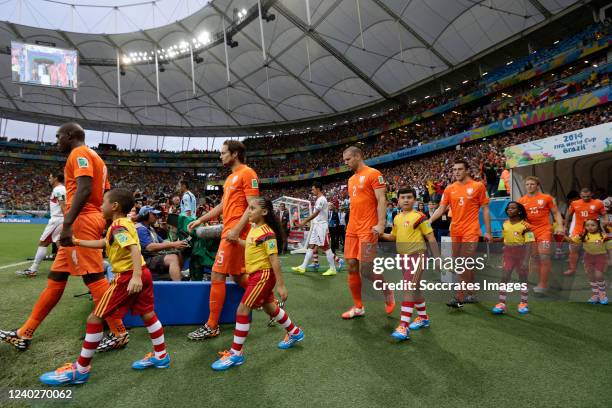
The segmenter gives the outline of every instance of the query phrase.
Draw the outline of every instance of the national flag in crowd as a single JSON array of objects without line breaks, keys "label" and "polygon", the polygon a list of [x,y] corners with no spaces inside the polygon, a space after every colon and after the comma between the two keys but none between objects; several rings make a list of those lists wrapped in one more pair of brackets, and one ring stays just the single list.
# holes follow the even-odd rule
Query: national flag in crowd
[{"label": "national flag in crowd", "polygon": [[550,92],[550,90],[551,89],[547,88],[540,92],[538,99],[540,105],[547,102]]},{"label": "national flag in crowd", "polygon": [[568,94],[569,85],[566,84],[560,87],[555,90],[555,96],[560,99],[566,97]]}]

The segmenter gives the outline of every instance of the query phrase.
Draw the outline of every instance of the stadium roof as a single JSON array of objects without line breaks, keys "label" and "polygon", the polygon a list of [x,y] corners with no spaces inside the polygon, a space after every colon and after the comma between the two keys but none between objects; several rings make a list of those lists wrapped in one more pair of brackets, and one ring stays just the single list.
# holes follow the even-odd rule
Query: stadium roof
[{"label": "stadium roof", "polygon": [[[254,125],[283,123],[336,114],[393,97],[412,85],[448,71],[501,42],[581,4],[575,0],[367,0],[261,0],[263,20],[263,51],[257,0],[214,0],[195,13],[168,25],[129,33],[93,34],[34,27],[0,21],[0,115],[11,119],[50,124],[58,124],[67,120],[77,120],[89,129],[156,135],[219,136],[254,134]],[[11,81],[10,40],[51,43],[60,48],[78,49],[80,62],[78,92],[30,86],[20,87]],[[156,51],[164,68],[157,76],[153,56]],[[191,52],[200,63],[193,63],[193,81]],[[237,41],[235,48],[224,45]]]}]

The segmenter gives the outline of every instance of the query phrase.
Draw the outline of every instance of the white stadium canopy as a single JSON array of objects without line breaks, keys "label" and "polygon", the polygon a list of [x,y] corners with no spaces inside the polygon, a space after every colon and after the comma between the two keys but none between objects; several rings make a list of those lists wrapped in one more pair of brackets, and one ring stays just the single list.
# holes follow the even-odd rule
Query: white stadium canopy
[{"label": "white stadium canopy", "polygon": [[[89,129],[153,135],[208,136],[247,134],[253,125],[282,123],[332,115],[391,98],[411,86],[445,72],[471,59],[479,53],[579,3],[574,0],[298,0],[261,0],[260,7],[257,0],[212,0],[189,15],[167,25],[124,33],[93,33],[82,23],[70,21],[75,30],[35,27],[6,21],[0,23],[0,116],[15,120],[58,125],[67,120],[77,120]],[[41,42],[58,47],[78,50],[80,66],[77,91],[18,85],[11,80],[10,41]],[[124,9],[107,7],[104,12],[119,14]],[[141,7],[151,7],[154,13],[156,2],[142,2]],[[154,58],[156,54],[161,68],[157,70]],[[176,4],[189,4],[194,2],[176,0]],[[259,7],[265,20],[259,18]]]}]

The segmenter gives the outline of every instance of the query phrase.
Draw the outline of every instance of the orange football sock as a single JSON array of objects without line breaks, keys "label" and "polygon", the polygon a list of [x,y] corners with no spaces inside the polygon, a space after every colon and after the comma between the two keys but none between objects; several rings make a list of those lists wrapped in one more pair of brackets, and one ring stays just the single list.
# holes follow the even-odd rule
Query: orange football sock
[{"label": "orange football sock", "polygon": [[[101,279],[86,285],[89,289],[93,299],[95,307],[97,306],[99,301],[109,287],[109,282],[105,279]],[[127,331],[121,319],[108,317],[106,320],[110,330],[117,336],[124,335]]]},{"label": "orange football sock", "polygon": [[545,260],[540,260],[539,265],[539,270],[540,274],[539,278],[539,282],[538,286],[542,288],[546,288],[548,287],[548,283],[549,277],[552,267],[552,261],[549,259],[543,259]]},{"label": "orange football sock", "polygon": [[356,272],[357,273],[348,273],[348,284],[354,301],[354,305],[359,308],[363,308],[361,293],[362,286],[360,273]]},{"label": "orange football sock", "polygon": [[207,325],[212,328],[218,327],[218,323],[225,299],[226,294],[226,290],[225,281],[212,281],[211,285],[209,301],[209,318],[207,322]]},{"label": "orange football sock", "polygon": [[27,321],[17,331],[18,336],[25,338],[31,338],[37,328],[61,298],[67,282],[65,281],[56,281],[49,279],[47,281],[47,286],[40,295]]}]

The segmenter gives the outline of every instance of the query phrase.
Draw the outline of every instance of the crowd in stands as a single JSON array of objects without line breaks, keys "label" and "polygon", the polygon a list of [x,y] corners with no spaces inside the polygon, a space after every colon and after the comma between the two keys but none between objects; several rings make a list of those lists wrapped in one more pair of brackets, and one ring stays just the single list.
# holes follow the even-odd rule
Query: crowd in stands
[{"label": "crowd in stands", "polygon": [[[473,142],[466,145],[458,145],[455,150],[449,150],[410,160],[385,168],[380,168],[388,182],[388,191],[395,191],[404,185],[416,188],[420,201],[438,201],[442,191],[452,180],[452,162],[457,158],[466,159],[470,165],[473,177],[493,187],[489,189],[495,196],[500,175],[505,165],[503,152],[509,146],[612,121],[612,105],[606,106],[564,117],[526,128]],[[310,196],[310,187],[288,187],[280,184],[264,192],[270,197],[287,196],[306,199]],[[338,206],[344,204],[346,197],[346,183],[346,179],[325,184],[324,189],[329,200]],[[485,176],[491,167],[494,171],[494,178]]]},{"label": "crowd in stands", "polygon": [[[458,156],[470,161],[475,178],[483,180],[490,187],[489,191],[494,193],[504,166],[503,152],[505,147],[611,121],[612,117],[612,105],[601,107],[555,119],[544,123],[484,139],[431,155],[413,159],[381,169],[389,184],[389,190],[393,191],[402,186],[409,185],[417,189],[421,200],[427,201],[434,199],[451,180],[450,163]],[[0,185],[0,208],[11,209],[46,210],[48,205],[49,188],[47,180],[48,174],[62,171],[60,162],[30,161],[26,163],[3,163],[3,181]],[[205,179],[186,175],[182,170],[138,168],[109,166],[109,180],[113,186],[130,189],[144,196],[149,204],[157,204],[164,200],[170,202],[176,194],[179,180],[186,178],[190,180],[191,191],[199,198],[206,197]],[[309,197],[310,186],[296,188],[281,184],[272,186],[262,185],[265,194],[276,197],[283,195],[301,198]],[[325,185],[329,198],[338,205],[344,201],[346,179]],[[334,167],[341,164],[341,148],[326,157]],[[367,158],[380,153],[369,145],[361,146]],[[285,161],[269,160],[269,166],[289,167]],[[263,167],[260,162],[250,163],[262,178]],[[209,206],[219,201],[219,196],[209,195]]]},{"label": "crowd in stands", "polygon": [[[609,73],[598,74],[595,70],[583,80],[566,84],[560,80],[575,74],[576,69],[572,66],[561,71],[518,85],[512,89],[491,97],[486,105],[457,108],[451,112],[386,132],[358,143],[367,157],[374,157],[453,135],[542,107],[576,95],[582,92],[609,85]],[[335,167],[341,164],[342,145],[331,149],[288,155],[283,161],[283,166],[268,158],[252,157],[249,162],[257,169],[260,177],[273,177],[307,173],[312,171]],[[283,140],[301,140],[303,136],[285,139]],[[222,171],[217,178],[222,179],[225,175]]]},{"label": "crowd in stands", "polygon": [[[589,57],[588,63],[582,60],[504,89],[492,87],[493,93],[448,112],[357,141],[366,158],[377,156],[456,134],[544,106],[589,90],[609,85],[608,69],[594,68],[606,66],[607,55],[605,51]],[[494,191],[503,167],[503,149],[507,146],[610,121],[612,107],[605,106],[457,147],[456,151],[450,150],[390,165],[382,169],[392,191],[405,184],[415,187],[423,200],[435,199],[450,181],[450,162],[459,155],[471,162],[474,176],[488,183],[490,191]],[[291,136],[246,138],[247,151],[282,149],[329,142],[347,137],[379,127],[402,118],[422,113],[480,88],[492,78],[501,78],[513,72],[520,72],[581,42],[585,43],[608,36],[608,23],[590,27],[570,39],[538,52],[488,75],[484,80],[470,81],[462,86],[413,104],[397,106],[366,118],[349,123],[341,123],[329,129]],[[47,174],[60,172],[63,162],[5,159],[0,158],[4,176],[0,185],[0,209],[47,210],[49,189]],[[109,179],[113,186],[126,188],[139,193],[150,205],[165,202],[170,206],[176,194],[179,180],[189,178],[192,193],[203,200],[207,195],[204,177],[196,177],[193,169],[151,168],[129,167],[110,164]],[[329,149],[288,154],[282,159],[259,156],[247,157],[247,163],[256,170],[260,178],[300,174],[336,167],[342,164],[342,151],[348,145],[339,145]],[[24,146],[2,147],[3,151],[36,154],[53,154],[61,156],[54,143],[2,138],[0,142],[18,142]],[[285,195],[308,198],[310,187],[289,187],[285,184],[269,186],[262,184],[264,193],[275,196]],[[329,183],[325,187],[330,198],[339,205],[344,202],[346,179]],[[212,170],[209,179],[222,180],[227,176],[227,169]],[[153,160],[180,160],[184,162],[202,162],[203,158],[178,156],[172,159],[162,158]],[[103,158],[118,155],[117,150],[103,146],[99,151]],[[218,202],[219,197],[208,194],[207,208]],[[133,149],[131,153],[165,153],[164,149],[155,152]],[[218,153],[205,150],[193,150],[188,153]],[[578,80],[571,79],[585,70]]]}]

